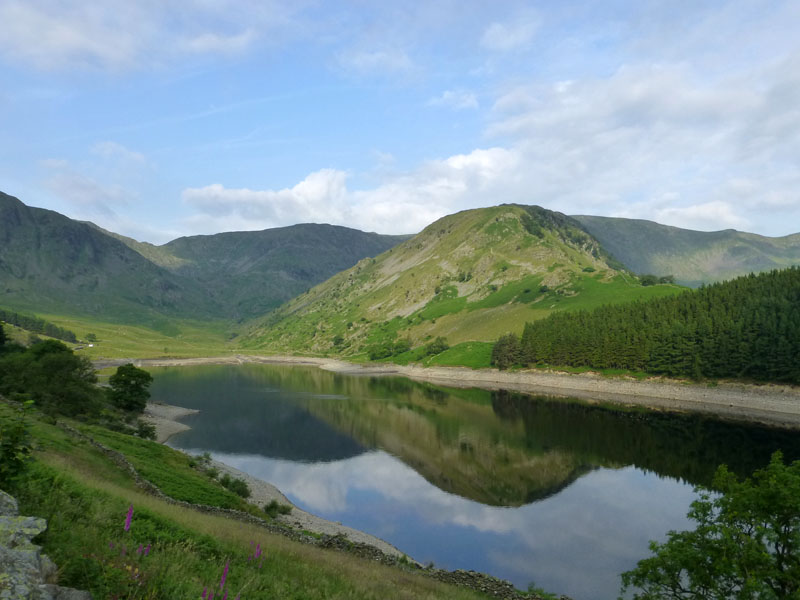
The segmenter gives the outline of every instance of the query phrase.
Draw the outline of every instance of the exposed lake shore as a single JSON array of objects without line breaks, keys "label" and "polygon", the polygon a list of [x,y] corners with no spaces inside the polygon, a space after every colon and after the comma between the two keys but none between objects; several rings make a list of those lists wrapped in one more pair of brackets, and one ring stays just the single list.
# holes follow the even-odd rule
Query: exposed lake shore
[{"label": "exposed lake shore", "polygon": [[402,376],[453,387],[474,387],[486,389],[504,389],[528,393],[650,408],[659,410],[706,413],[721,418],[795,429],[800,428],[800,387],[771,384],[760,385],[730,382],[707,384],[657,378],[642,380],[621,377],[609,378],[594,373],[572,374],[560,372],[535,370],[501,371],[494,369],[472,369],[460,367],[423,367],[414,365],[372,364],[357,364],[335,359],[291,356],[258,356],[236,355],[221,357],[175,359],[171,358],[102,360],[95,363],[98,368],[116,366],[129,362],[141,367],[260,363],[314,366],[330,371],[363,376]]}]

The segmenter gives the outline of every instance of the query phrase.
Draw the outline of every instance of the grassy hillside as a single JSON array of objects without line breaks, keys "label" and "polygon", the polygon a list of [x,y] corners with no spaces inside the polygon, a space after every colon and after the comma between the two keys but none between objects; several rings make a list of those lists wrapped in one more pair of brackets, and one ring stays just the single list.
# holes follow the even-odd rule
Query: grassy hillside
[{"label": "grassy hillside", "polygon": [[800,234],[774,238],[731,230],[712,232],[700,232],[662,225],[652,221],[580,215],[573,217],[615,257],[636,273],[651,273],[657,275],[673,274],[679,283],[693,287],[706,283],[730,279],[753,272],[760,272],[800,264]]},{"label": "grassy hillside", "polygon": [[675,293],[677,286],[642,286],[604,251],[601,245],[569,217],[537,207],[504,205],[490,208],[465,211],[442,218],[411,239],[373,259],[364,260],[290,302],[251,329],[240,343],[244,348],[262,351],[296,351],[359,356],[372,346],[407,337],[413,348],[442,335],[452,345],[464,342],[493,340],[507,331],[520,332],[524,323],[559,310],[571,310]]}]

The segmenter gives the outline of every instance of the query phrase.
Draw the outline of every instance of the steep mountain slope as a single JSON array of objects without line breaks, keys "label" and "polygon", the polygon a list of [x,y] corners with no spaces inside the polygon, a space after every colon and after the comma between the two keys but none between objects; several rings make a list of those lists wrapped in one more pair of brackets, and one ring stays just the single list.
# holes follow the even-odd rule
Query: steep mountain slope
[{"label": "steep mountain slope", "polygon": [[659,224],[652,221],[579,215],[573,217],[616,258],[637,274],[650,273],[657,275],[673,274],[679,283],[695,287],[701,284],[730,279],[753,272],[758,272],[800,264],[800,233],[778,238],[773,238],[731,230],[712,232],[693,231]]},{"label": "steep mountain slope", "polygon": [[285,305],[253,328],[242,342],[244,346],[274,351],[293,350],[355,354],[366,351],[373,344],[384,344],[396,338],[408,338],[414,347],[436,336],[445,336],[451,344],[471,340],[488,341],[507,331],[521,331],[524,321],[550,314],[551,310],[586,307],[640,297],[673,293],[677,288],[670,286],[641,287],[635,279],[623,271],[594,238],[583,231],[579,223],[566,216],[534,206],[506,205],[465,211],[442,218],[411,239],[373,259],[366,259]]},{"label": "steep mountain slope", "polygon": [[0,192],[0,306],[57,315],[82,315],[104,320],[176,331],[170,322],[177,318],[226,321],[257,317],[367,256],[374,256],[408,238],[405,236],[385,236],[342,227],[310,224],[252,232],[238,232],[180,238],[162,246],[141,242],[103,229],[91,223],[75,221],[52,211],[30,207],[13,197]]},{"label": "steep mountain slope", "polygon": [[227,317],[239,319],[261,316],[316,284],[353,265],[364,257],[375,256],[405,240],[409,236],[392,236],[369,233],[344,227],[320,224],[301,224],[292,226],[251,232],[235,232],[179,238],[157,248],[163,251],[166,260],[162,264],[174,272],[201,283],[222,307]]},{"label": "steep mountain slope", "polygon": [[213,316],[218,308],[199,285],[171,273],[147,260],[121,242],[84,223],[78,222],[52,211],[28,207],[14,197],[0,193],[0,304],[13,308],[61,314],[76,314],[122,322],[146,324],[157,329],[169,329],[168,318],[180,315]]}]

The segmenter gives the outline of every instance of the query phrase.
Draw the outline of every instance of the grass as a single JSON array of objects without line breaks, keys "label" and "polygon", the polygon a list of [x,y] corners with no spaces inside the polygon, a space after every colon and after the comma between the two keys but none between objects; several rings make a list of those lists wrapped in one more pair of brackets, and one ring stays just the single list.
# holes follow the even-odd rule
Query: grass
[{"label": "grass", "polygon": [[491,356],[493,344],[489,342],[465,342],[454,346],[439,354],[431,357],[423,363],[427,366],[465,366],[475,369],[491,367]]},{"label": "grass", "polygon": [[79,339],[85,340],[88,333],[94,333],[98,340],[91,349],[87,346],[77,352],[94,360],[101,358],[146,358],[172,356],[177,357],[190,357],[215,356],[236,352],[235,346],[229,340],[230,336],[229,325],[223,322],[198,322],[186,320],[175,320],[171,322],[175,330],[174,334],[170,335],[144,327],[92,320],[87,318],[37,313],[40,317],[57,325],[75,332]]},{"label": "grass", "polygon": [[164,492],[175,499],[213,506],[249,511],[259,515],[257,510],[245,502],[235,493],[225,488],[207,475],[190,466],[190,457],[163,445],[95,426],[82,426],[81,430],[105,445],[124,454],[142,476],[149,480]]},{"label": "grass", "polygon": [[[411,598],[465,600],[486,598],[478,592],[446,585],[406,570],[388,567],[341,552],[324,550],[292,541],[255,526],[170,504],[137,490],[129,476],[89,443],[72,437],[56,427],[34,417],[31,428],[37,447],[35,459],[10,491],[19,499],[21,514],[41,516],[48,520],[48,530],[37,540],[59,567],[59,584],[89,590],[95,598],[163,599],[199,598],[204,588],[218,592],[223,569],[229,565],[225,586],[230,597],[304,599]],[[126,450],[129,460],[165,456],[144,446],[160,447],[154,443],[137,440],[132,444],[125,444],[114,434],[103,438]],[[133,514],[130,530],[124,532],[125,515],[132,504]],[[167,479],[184,480],[183,472]],[[263,554],[253,560],[257,545]],[[162,468],[170,471],[169,460]]]},{"label": "grass", "polygon": [[484,298],[478,301],[469,303],[467,306],[470,311],[496,307],[513,302],[520,302],[525,303],[534,300],[539,294],[539,288],[543,277],[539,276],[530,275],[518,280],[510,283],[494,291]]}]

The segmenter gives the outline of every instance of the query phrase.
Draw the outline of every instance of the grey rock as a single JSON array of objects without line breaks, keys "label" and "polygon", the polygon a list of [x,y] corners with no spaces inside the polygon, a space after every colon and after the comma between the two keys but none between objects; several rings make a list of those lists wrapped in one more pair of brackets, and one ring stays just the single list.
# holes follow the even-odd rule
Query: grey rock
[{"label": "grey rock", "polygon": [[0,491],[0,550],[0,600],[91,600],[91,595],[87,592],[63,588],[53,584],[57,571],[56,565],[45,555],[41,553],[41,548],[32,542],[35,537],[46,530],[47,524],[45,519],[34,517],[18,516],[18,506],[14,498]]},{"label": "grey rock", "polygon": [[0,491],[0,516],[18,516],[18,505],[16,499],[1,490]]}]

